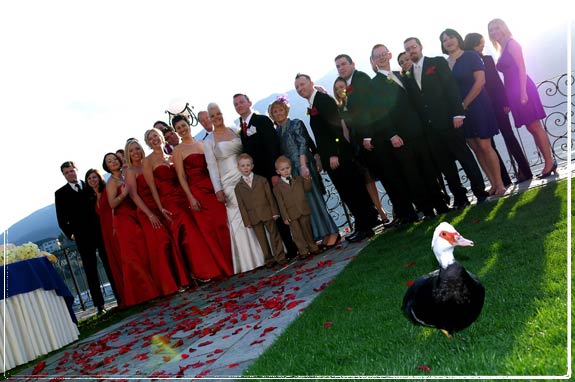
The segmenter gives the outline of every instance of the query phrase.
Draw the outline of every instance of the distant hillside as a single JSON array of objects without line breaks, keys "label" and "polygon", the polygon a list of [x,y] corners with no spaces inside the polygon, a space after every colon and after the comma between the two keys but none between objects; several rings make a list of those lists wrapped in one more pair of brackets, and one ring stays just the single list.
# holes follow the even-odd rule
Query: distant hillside
[{"label": "distant hillside", "polygon": [[[18,245],[31,241],[33,242],[48,238],[58,237],[61,232],[58,226],[57,221],[54,203],[36,211],[13,225],[8,229],[7,240],[9,242]],[[4,238],[3,232],[0,236],[0,242],[3,242]]]}]

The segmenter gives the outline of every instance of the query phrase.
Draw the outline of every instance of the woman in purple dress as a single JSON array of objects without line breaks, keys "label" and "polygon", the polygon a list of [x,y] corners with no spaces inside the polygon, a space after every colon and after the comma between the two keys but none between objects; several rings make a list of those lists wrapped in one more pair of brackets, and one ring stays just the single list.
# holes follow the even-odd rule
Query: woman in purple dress
[{"label": "woman in purple dress", "polygon": [[464,50],[475,50],[481,57],[485,66],[485,88],[491,100],[498,126],[506,145],[509,156],[515,160],[517,167],[515,174],[517,182],[521,182],[532,179],[532,173],[528,162],[524,154],[518,141],[513,132],[509,118],[509,104],[503,83],[496,68],[493,57],[489,55],[483,55],[483,51],[485,44],[485,40],[481,34],[477,33],[470,33],[465,36],[464,45]]},{"label": "woman in purple dress", "polygon": [[463,51],[463,40],[459,33],[451,29],[447,29],[439,35],[442,46],[442,52],[449,55],[447,60],[458,85],[465,114],[465,118],[462,126],[467,143],[474,152],[491,185],[489,195],[502,196],[506,190],[502,180],[499,162],[497,155],[491,144],[491,138],[498,133],[497,124],[490,100],[483,87],[485,83],[485,73],[483,63],[476,51]]},{"label": "woman in purple dress", "polygon": [[488,25],[489,37],[495,47],[501,54],[496,68],[504,74],[504,83],[510,108],[517,128],[525,125],[533,137],[536,145],[543,156],[545,165],[542,172],[538,177],[545,178],[556,172],[557,164],[553,159],[549,140],[542,124],[541,119],[546,117],[536,86],[527,74],[521,47],[513,38],[505,22],[500,19],[493,19]]}]

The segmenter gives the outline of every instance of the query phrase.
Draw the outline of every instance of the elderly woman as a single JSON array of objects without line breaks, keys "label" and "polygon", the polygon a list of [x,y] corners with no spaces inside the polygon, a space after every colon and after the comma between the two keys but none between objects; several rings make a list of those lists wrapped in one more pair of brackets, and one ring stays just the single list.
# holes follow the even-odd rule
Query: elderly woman
[{"label": "elderly woman", "polygon": [[307,176],[311,174],[313,181],[311,191],[306,193],[306,198],[311,210],[311,223],[315,241],[322,239],[322,244],[324,248],[330,248],[336,245],[340,238],[337,227],[331,216],[327,210],[326,205],[321,193],[321,179],[316,167],[308,146],[308,134],[305,125],[301,120],[297,119],[292,120],[288,118],[289,108],[289,104],[286,98],[280,97],[271,103],[268,109],[269,113],[277,127],[278,135],[280,139],[281,149],[282,154],[289,158],[292,163],[292,175],[298,175]]}]

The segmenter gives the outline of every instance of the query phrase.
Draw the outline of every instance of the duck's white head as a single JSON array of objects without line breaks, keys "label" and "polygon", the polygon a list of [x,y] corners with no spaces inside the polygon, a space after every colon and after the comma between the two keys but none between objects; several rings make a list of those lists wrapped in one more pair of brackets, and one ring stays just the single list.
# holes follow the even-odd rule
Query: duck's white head
[{"label": "duck's white head", "polygon": [[453,250],[455,246],[472,246],[475,244],[471,241],[466,239],[457,232],[453,226],[446,222],[442,222],[435,228],[431,246],[436,257],[442,268],[446,268],[455,261],[453,254]]}]

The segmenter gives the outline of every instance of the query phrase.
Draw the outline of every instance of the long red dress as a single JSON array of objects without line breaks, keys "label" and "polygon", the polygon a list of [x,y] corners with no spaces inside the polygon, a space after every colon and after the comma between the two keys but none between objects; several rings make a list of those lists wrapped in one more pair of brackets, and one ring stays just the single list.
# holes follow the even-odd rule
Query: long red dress
[{"label": "long red dress", "polygon": [[103,240],[115,285],[118,294],[117,299],[118,306],[122,307],[123,302],[121,298],[123,294],[123,278],[120,255],[121,256],[118,242],[114,234],[113,223],[113,212],[108,200],[105,189],[96,204],[96,211],[99,217],[100,224]]},{"label": "long red dress", "polygon": [[162,219],[162,215],[157,206],[142,173],[136,179],[138,194],[146,205],[162,222],[162,227],[158,228],[154,228],[151,223],[149,218],[141,209],[137,208],[137,216],[144,233],[146,243],[150,257],[150,263],[152,275],[158,286],[162,295],[168,295],[177,291],[180,286],[185,286],[189,285],[188,274],[180,252],[176,245],[173,245],[171,234],[168,228],[168,223]]},{"label": "long red dress", "polygon": [[[145,236],[137,218],[136,206],[130,198],[126,198],[123,202],[114,209],[113,224],[121,255],[121,265],[123,277],[123,286],[122,301],[124,306],[132,306],[150,300],[159,296],[160,294],[155,282],[152,278],[148,251],[146,245]],[[121,191],[121,185],[118,189],[118,195]]]},{"label": "long red dress", "polygon": [[173,240],[179,243],[180,249],[185,258],[188,262],[191,272],[195,277],[202,280],[216,278],[229,275],[222,271],[214,259],[210,249],[199,228],[191,212],[188,201],[179,183],[176,172],[173,166],[161,165],[152,170],[163,208],[171,212],[171,220],[170,229],[172,234]]},{"label": "long red dress", "polygon": [[199,211],[192,210],[192,213],[202,234],[210,249],[213,258],[222,273],[229,276],[234,274],[233,267],[231,243],[231,239],[227,221],[227,211],[224,203],[218,202],[209,174],[204,154],[194,153],[184,158],[183,163],[184,169],[188,179],[188,183],[190,190],[193,195],[199,202],[201,207]]}]

